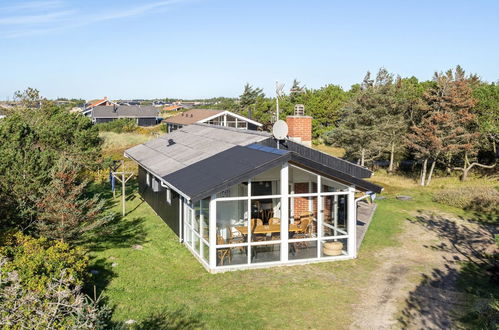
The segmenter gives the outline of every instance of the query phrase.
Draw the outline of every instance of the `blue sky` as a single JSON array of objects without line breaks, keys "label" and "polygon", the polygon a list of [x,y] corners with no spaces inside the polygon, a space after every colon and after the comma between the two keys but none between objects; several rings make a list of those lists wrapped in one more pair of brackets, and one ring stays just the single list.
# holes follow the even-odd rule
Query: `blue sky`
[{"label": "blue sky", "polygon": [[487,81],[499,80],[499,1],[321,1],[315,0],[289,1],[192,0],[160,1],[156,0],[130,1],[74,1],[64,0],[0,1],[0,99],[11,98],[15,90],[36,87],[47,97],[77,97],[89,99],[105,96],[112,98],[143,98],[168,97],[189,98],[239,95],[245,82],[261,87],[272,96],[275,81],[285,82],[288,90],[294,77],[312,89],[329,83],[338,84],[346,88],[362,79],[367,70],[375,71],[382,66],[402,76],[415,76],[421,79],[430,79],[434,71],[442,71],[460,64],[469,72],[476,73]]}]

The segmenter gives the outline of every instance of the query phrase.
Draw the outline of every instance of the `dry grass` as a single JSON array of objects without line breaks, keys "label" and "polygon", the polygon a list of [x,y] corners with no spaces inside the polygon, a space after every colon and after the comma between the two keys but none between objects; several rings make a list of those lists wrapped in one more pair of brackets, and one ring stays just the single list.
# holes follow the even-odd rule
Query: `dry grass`
[{"label": "dry grass", "polygon": [[155,136],[151,134],[129,133],[100,132],[99,135],[104,141],[103,148],[104,154],[113,153],[117,151],[124,150],[128,148],[148,141],[155,137]]},{"label": "dry grass", "polygon": [[314,148],[318,150],[336,157],[342,157],[345,155],[345,151],[343,148],[339,148],[326,145],[322,144],[318,145],[315,145]]}]

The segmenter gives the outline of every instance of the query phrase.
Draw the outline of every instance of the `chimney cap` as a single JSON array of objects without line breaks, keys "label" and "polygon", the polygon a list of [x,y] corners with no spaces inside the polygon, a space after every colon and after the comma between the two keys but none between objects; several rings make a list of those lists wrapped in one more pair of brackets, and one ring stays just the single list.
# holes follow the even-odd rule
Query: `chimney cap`
[{"label": "chimney cap", "polygon": [[294,115],[297,116],[304,116],[305,112],[305,108],[303,104],[295,104],[294,111]]}]

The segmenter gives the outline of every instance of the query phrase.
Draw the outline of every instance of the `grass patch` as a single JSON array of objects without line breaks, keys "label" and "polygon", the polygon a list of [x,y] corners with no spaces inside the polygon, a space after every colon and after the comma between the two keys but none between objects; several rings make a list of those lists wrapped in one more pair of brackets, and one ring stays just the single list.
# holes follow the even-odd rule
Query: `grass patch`
[{"label": "grass patch", "polygon": [[345,150],[342,148],[341,148],[330,146],[324,144],[320,144],[318,145],[314,145],[314,149],[316,149],[323,152],[331,155],[337,157],[343,157],[345,154]]},{"label": "grass patch", "polygon": [[[408,213],[399,211],[396,200],[380,200],[378,210],[365,239],[359,258],[355,260],[256,270],[230,272],[214,275],[208,273],[182,244],[169,228],[137,194],[132,194],[127,203],[128,215],[120,220],[119,230],[111,233],[102,230],[87,242],[96,269],[100,271],[94,278],[115,309],[114,320],[119,321],[134,319],[139,321],[151,318],[151,313],[165,310],[176,311],[189,305],[190,313],[197,316],[200,322],[209,328],[280,328],[284,326],[294,328],[329,328],[333,319],[336,328],[347,328],[352,320],[353,306],[358,302],[360,291],[367,286],[369,275],[378,265],[376,254],[380,249],[398,244],[397,236]],[[142,244],[143,250],[131,249],[134,244]],[[119,202],[113,206],[117,212],[121,209]]]}]

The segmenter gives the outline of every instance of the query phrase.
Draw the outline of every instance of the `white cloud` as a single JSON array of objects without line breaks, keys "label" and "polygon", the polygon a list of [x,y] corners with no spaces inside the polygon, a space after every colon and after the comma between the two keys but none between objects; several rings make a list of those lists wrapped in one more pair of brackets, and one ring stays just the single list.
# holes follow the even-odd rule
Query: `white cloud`
[{"label": "white cloud", "polygon": [[[0,25],[5,26],[0,33],[0,38],[14,38],[44,34],[80,27],[98,22],[127,18],[151,13],[168,7],[176,3],[185,2],[185,0],[163,0],[122,9],[102,8],[103,13],[95,14],[88,14],[83,12],[77,8],[71,8],[67,10],[60,10],[67,4],[61,1],[49,1],[27,2],[12,6],[10,10],[16,10],[22,13],[17,15],[0,16]],[[32,9],[34,12],[28,15],[24,14],[24,9]],[[60,11],[52,12],[47,12],[47,9],[56,8]]]},{"label": "white cloud", "polygon": [[3,7],[0,7],[0,11],[16,11],[25,10],[30,11],[28,10],[48,9],[62,6],[65,3],[62,1],[54,0],[52,1],[41,1],[21,2],[16,4]]},{"label": "white cloud", "polygon": [[50,23],[65,17],[68,17],[76,12],[72,10],[68,10],[66,11],[61,11],[52,13],[33,15],[26,15],[6,17],[0,17],[0,25],[30,25],[35,24]]}]

